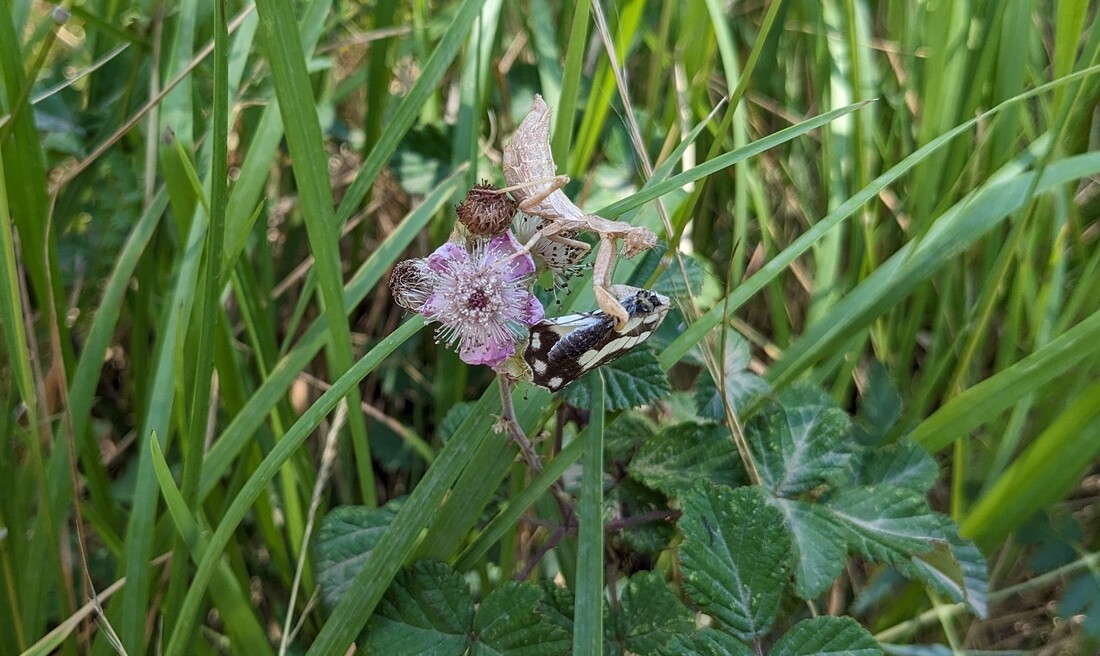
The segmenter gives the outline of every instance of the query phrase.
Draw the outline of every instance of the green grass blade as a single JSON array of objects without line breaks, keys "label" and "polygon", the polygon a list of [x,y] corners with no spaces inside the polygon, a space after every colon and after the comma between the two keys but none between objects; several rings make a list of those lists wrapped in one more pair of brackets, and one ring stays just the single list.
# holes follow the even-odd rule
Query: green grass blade
[{"label": "green grass blade", "polygon": [[[499,388],[490,388],[479,402],[485,411],[473,412],[456,431],[455,435],[481,435],[479,447],[449,494],[442,512],[430,527],[414,558],[450,559],[455,552],[454,545],[459,544],[479,520],[484,509],[497,492],[503,479],[515,460],[517,448],[504,433],[496,433],[493,429],[497,419],[488,408],[486,397]],[[546,391],[536,388],[524,393],[525,401],[517,410],[517,419],[522,429],[532,434],[545,409],[551,402],[551,397]]]},{"label": "green grass blade", "polygon": [[585,53],[587,49],[587,38],[591,0],[579,0],[573,4],[573,15],[568,43],[566,47],[566,58],[564,76],[561,86],[560,99],[554,113],[554,124],[551,145],[554,161],[562,165],[569,160],[569,147],[572,142],[575,118]]},{"label": "green grass blade", "polygon": [[[221,561],[210,583],[211,595],[220,614],[224,619],[224,625],[231,638],[231,644],[236,652],[261,655],[274,653],[261,625],[252,611],[253,605],[225,561]],[[168,510],[191,557],[196,563],[200,562],[207,547],[206,540],[181,491],[175,486],[170,469],[160,448],[158,440],[154,439],[149,441],[154,471]]]},{"label": "green grass blade", "polygon": [[293,455],[325,417],[334,409],[339,401],[394,350],[418,332],[424,325],[423,319],[418,316],[407,321],[368,352],[331,386],[299,419],[260,464],[225,512],[208,544],[183,604],[177,626],[170,638],[165,652],[166,656],[181,656],[189,652],[188,637],[194,624],[207,586],[233,533],[250,508],[278,472],[281,466]]},{"label": "green grass blade", "polygon": [[1020,400],[1054,378],[1067,372],[1083,360],[1100,352],[1100,312],[1096,312],[1060,336],[1017,363],[959,394],[909,433],[909,438],[931,452],[935,452],[1011,407]]},{"label": "green grass blade", "polygon": [[[223,431],[211,449],[203,474],[200,497],[205,499],[221,477],[234,466],[237,456],[250,441],[261,424],[296,379],[323,346],[325,339],[325,326],[319,319],[305,333],[293,350],[278,362],[270,375],[248,400],[247,404]],[[423,231],[432,217],[451,196],[464,179],[464,171],[457,171],[445,180],[414,210],[401,223],[371,255],[350,280],[344,293],[346,307],[351,308],[359,304],[375,287],[405,248]]]},{"label": "green grass blade", "polygon": [[[1036,512],[1051,506],[1073,490],[1095,461],[1100,449],[1100,383],[1094,383],[1079,395],[1036,439],[1004,473],[987,493],[977,501],[960,525],[960,534],[990,549],[1030,519]],[[1093,343],[1100,342],[1100,337],[1092,335]]]},{"label": "green grass blade", "polygon": [[603,499],[603,474],[604,380],[598,369],[591,382],[589,419],[578,509],[578,543],[576,573],[576,599],[573,622],[574,629],[573,652],[577,654],[601,654],[603,642],[604,557]]},{"label": "green grass blade", "polygon": [[454,560],[454,568],[463,573],[472,569],[489,551],[519,521],[526,511],[548,491],[560,478],[570,466],[586,453],[586,446],[590,441],[586,432],[581,432],[552,459],[546,463],[543,470],[533,478],[530,484],[519,493],[509,498],[508,504],[498,515],[494,517],[469,545]]},{"label": "green grass blade", "polygon": [[711,159],[691,169],[676,175],[614,203],[608,205],[596,211],[598,215],[614,219],[628,211],[680,188],[752,157],[822,126],[840,117],[864,107],[868,102],[861,102],[825,113],[774,133],[741,149],[727,153]]},{"label": "green grass blade", "polygon": [[903,299],[923,281],[928,280],[964,250],[1018,210],[1032,194],[1032,185],[1040,178],[1038,191],[1042,192],[1095,172],[1100,165],[1100,156],[1080,156],[1050,165],[1044,175],[1029,173],[989,185],[965,199],[938,219],[934,230],[921,241],[907,244],[885,262],[861,284],[837,304],[830,313],[803,335],[768,372],[769,378],[779,384],[787,383],[818,359],[834,351],[838,342],[850,338],[855,330],[865,326]]},{"label": "green grass blade", "polygon": [[[839,206],[801,235],[790,245],[729,294],[725,302],[720,302],[691,325],[657,356],[666,371],[725,318],[733,313],[816,243],[823,235],[856,212],[862,205],[875,197],[890,184],[909,171],[935,151],[946,146],[953,140],[982,121],[989,119],[1006,108],[1050,90],[1099,72],[1100,67],[1090,67],[1079,72],[1040,86],[1007,100],[975,118],[965,122],[927,143],[882,174]],[[631,206],[635,205],[635,197],[630,197]]]},{"label": "green grass blade", "polygon": [[437,89],[440,80],[464,44],[467,36],[480,12],[485,0],[464,0],[449,23],[443,37],[424,65],[415,83],[393,113],[381,137],[369,154],[341,202],[336,214],[339,225],[343,225],[358,208],[385,164],[389,161],[401,140],[417,119],[420,109]]},{"label": "green grass blade", "polygon": [[[343,287],[339,249],[339,228],[334,216],[332,196],[322,134],[307,70],[305,54],[292,7],[276,0],[259,0],[256,7],[260,17],[259,35],[266,48],[282,116],[308,237],[328,330],[327,359],[331,375],[335,377],[343,374],[352,363],[350,330],[347,323],[342,291]],[[365,421],[362,413],[354,412],[348,414],[348,424],[351,432],[360,493],[365,503],[372,506],[376,504],[374,477]],[[349,391],[349,405],[359,407],[360,393],[356,388]]]}]

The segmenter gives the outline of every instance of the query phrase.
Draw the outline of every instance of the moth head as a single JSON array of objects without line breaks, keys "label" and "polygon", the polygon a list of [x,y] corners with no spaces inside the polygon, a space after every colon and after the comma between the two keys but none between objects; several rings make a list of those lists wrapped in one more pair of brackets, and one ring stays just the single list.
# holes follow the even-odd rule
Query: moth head
[{"label": "moth head", "polygon": [[650,290],[623,285],[615,285],[609,288],[618,299],[630,316],[627,326],[621,333],[643,328],[648,331],[654,330],[663,320],[670,308],[670,298]]}]

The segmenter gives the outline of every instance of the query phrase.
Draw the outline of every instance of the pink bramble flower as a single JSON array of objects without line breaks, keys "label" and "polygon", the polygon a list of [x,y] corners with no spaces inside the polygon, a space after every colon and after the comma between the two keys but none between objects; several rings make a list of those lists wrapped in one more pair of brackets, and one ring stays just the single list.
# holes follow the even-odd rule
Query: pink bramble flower
[{"label": "pink bramble flower", "polygon": [[427,258],[427,267],[434,275],[432,291],[418,311],[425,317],[442,324],[437,333],[437,340],[452,346],[457,342],[460,358],[466,363],[496,367],[515,353],[517,340],[526,335],[530,326],[543,319],[544,313],[542,305],[529,291],[535,269],[534,261],[528,253],[519,254],[520,246],[510,231],[487,242],[475,241],[471,251],[453,242],[445,243]]}]

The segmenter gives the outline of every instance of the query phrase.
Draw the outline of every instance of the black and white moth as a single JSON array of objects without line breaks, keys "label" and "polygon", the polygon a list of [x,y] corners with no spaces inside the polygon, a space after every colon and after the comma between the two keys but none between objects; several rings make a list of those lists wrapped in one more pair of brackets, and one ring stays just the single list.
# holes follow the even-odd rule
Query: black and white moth
[{"label": "black and white moth", "polygon": [[651,291],[622,285],[615,285],[610,288],[629,315],[629,320],[621,331],[615,331],[615,319],[602,311],[573,314],[541,321],[530,327],[529,339],[522,357],[531,371],[531,382],[550,391],[558,391],[584,374],[625,354],[649,338],[666,316],[670,306],[669,298]]}]

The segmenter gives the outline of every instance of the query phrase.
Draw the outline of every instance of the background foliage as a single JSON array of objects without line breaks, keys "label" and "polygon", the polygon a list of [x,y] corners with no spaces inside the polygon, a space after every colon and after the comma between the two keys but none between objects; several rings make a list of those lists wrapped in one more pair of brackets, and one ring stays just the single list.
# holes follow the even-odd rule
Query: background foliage
[{"label": "background foliage", "polygon": [[[807,653],[962,653],[971,649],[1088,654],[1100,641],[1096,452],[1100,451],[1100,317],[1096,131],[1100,37],[1095,6],[1083,0],[656,2],[643,0],[242,3],[81,1],[58,8],[31,0],[9,0],[0,10],[0,481],[0,644],[4,653],[343,653],[365,626],[363,648],[507,653],[534,642],[547,653]],[[495,425],[501,398],[489,371],[465,367],[390,301],[383,279],[397,259],[426,254],[450,233],[453,205],[477,179],[500,181],[500,149],[539,92],[554,110],[553,153],[582,207],[656,229],[661,251],[619,265],[616,278],[673,295],[677,306],[647,346],[555,397],[525,386],[513,395],[518,421],[538,442],[544,470],[530,471]],[[545,292],[551,314],[594,305],[584,276],[569,292]],[[442,598],[448,613],[419,613],[417,604]],[[724,594],[743,583],[757,598]],[[730,549],[706,552],[718,535]],[[699,610],[713,622],[696,631]]]}]

